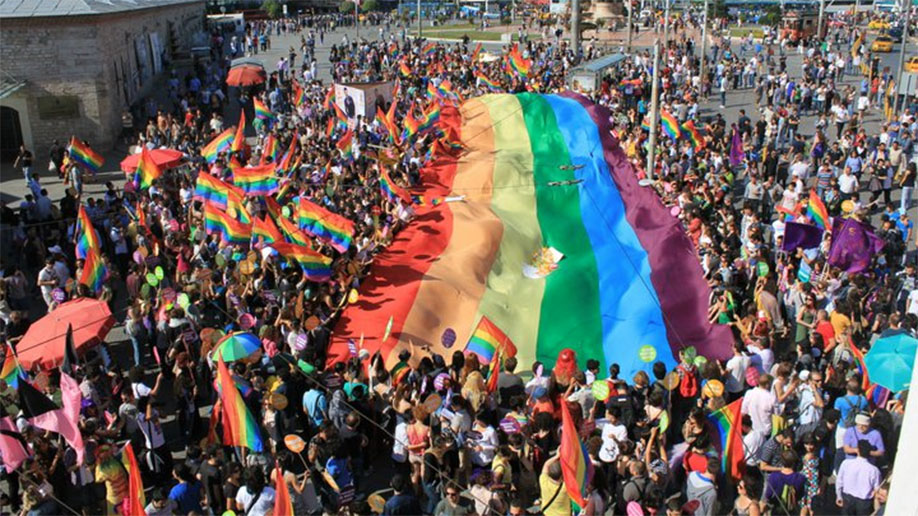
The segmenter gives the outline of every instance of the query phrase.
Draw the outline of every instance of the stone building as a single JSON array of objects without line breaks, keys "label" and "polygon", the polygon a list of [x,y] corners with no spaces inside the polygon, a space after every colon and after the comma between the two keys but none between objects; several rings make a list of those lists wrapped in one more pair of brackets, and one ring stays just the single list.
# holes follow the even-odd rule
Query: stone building
[{"label": "stone building", "polygon": [[123,114],[154,87],[154,80],[174,58],[190,49],[193,37],[200,34],[204,27],[204,0],[3,0],[0,5],[0,150],[5,161],[23,143],[39,157],[44,157],[54,138],[65,142],[72,134],[87,141],[98,151],[104,152],[112,148],[121,133]]}]

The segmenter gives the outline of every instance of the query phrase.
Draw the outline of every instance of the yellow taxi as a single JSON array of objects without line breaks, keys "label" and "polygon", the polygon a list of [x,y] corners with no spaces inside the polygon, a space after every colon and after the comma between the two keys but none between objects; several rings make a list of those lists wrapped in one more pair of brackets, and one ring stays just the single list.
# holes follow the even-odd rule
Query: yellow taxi
[{"label": "yellow taxi", "polygon": [[879,35],[873,42],[871,46],[871,51],[876,52],[892,52],[894,44],[894,40],[890,37],[886,35]]},{"label": "yellow taxi", "polygon": [[918,56],[913,56],[907,60],[904,66],[904,70],[908,72],[918,73]]},{"label": "yellow taxi", "polygon": [[868,25],[868,29],[879,30],[885,30],[890,28],[890,23],[886,21],[882,20],[872,20]]}]

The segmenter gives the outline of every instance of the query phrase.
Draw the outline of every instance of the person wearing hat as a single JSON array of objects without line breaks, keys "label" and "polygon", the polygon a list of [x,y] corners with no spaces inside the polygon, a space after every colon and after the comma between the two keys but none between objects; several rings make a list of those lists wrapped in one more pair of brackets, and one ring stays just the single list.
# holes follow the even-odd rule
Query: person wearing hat
[{"label": "person wearing hat", "polygon": [[878,430],[870,428],[871,418],[867,413],[861,412],[856,415],[854,421],[854,426],[847,429],[844,435],[843,446],[847,459],[854,458],[858,453],[858,443],[861,441],[866,441],[871,445],[872,450],[867,457],[872,463],[876,463],[877,459],[885,455],[885,449],[882,436]]},{"label": "person wearing hat", "polygon": [[864,439],[857,442],[856,451],[857,455],[847,459],[843,462],[836,477],[836,505],[842,509],[842,513],[846,515],[870,515],[873,511],[873,499],[881,480],[881,474],[878,468],[870,462],[869,458],[875,451],[869,442]]}]

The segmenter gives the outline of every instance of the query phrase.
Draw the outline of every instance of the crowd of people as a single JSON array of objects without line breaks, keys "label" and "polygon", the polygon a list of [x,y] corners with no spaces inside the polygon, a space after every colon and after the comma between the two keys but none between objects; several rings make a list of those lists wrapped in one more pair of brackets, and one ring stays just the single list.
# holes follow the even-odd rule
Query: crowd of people
[{"label": "crowd of people", "polygon": [[[557,92],[568,88],[568,72],[599,49],[576,53],[563,38],[524,41],[513,49],[533,65],[526,76],[509,70],[502,56],[487,60],[472,42],[436,43],[413,39],[394,19],[370,17],[367,38],[349,40],[333,33],[348,17],[329,15],[250,24],[243,35],[212,34],[213,59],[169,79],[169,104],[140,106],[137,147],[178,149],[186,158],[149,184],[109,182],[102,197],[83,194],[91,175],[56,144],[49,158],[69,188],[60,201],[52,202],[27,150],[19,158],[31,193],[19,208],[1,205],[3,278],[0,299],[5,355],[15,352],[33,319],[71,299],[91,296],[108,302],[132,347],[104,341],[73,372],[82,394],[79,429],[85,448],[82,462],[72,444],[29,423],[16,390],[0,379],[0,407],[29,453],[23,464],[5,468],[1,511],[30,515],[124,513],[130,482],[120,457],[126,442],[136,451],[146,491],[146,514],[275,514],[276,486],[288,490],[295,513],[472,514],[726,514],[873,514],[885,501],[908,391],[884,392],[866,382],[860,358],[879,339],[918,330],[918,285],[909,211],[918,168],[913,158],[918,121],[910,105],[873,132],[864,125],[887,115],[883,97],[892,79],[857,41],[858,31],[842,27],[798,50],[770,40],[711,38],[703,77],[695,18],[678,18],[661,53],[660,110],[698,128],[702,140],[659,133],[655,150],[648,144],[653,57],[648,49],[630,54],[588,97],[611,110],[615,133],[641,179],[646,179],[684,225],[712,289],[710,320],[734,329],[732,359],[716,362],[683,350],[673,371],[658,363],[631,376],[567,349],[555,367],[505,360],[494,393],[486,388],[487,369],[474,354],[401,356],[393,370],[364,355],[329,365],[325,351],[338,316],[376,257],[413,218],[413,203],[391,200],[380,187],[380,167],[408,191],[423,180],[424,166],[440,152],[461,152],[439,131],[396,136],[383,117],[359,117],[348,128],[329,101],[330,83],[319,79],[316,47],[329,42],[333,82],[395,81],[394,121],[423,117],[432,107],[495,92]],[[288,219],[294,197],[307,198],[354,223],[353,243],[343,252],[326,240],[312,239],[311,249],[331,258],[329,281],[317,282],[282,254],[262,252],[266,241],[230,245],[208,226],[196,185],[202,173],[231,183],[234,169],[266,163],[288,164],[277,195],[245,198],[227,212],[241,222]],[[813,190],[834,217],[873,223],[884,245],[865,268],[853,273],[828,264],[830,234],[812,249],[785,249],[782,242],[787,222],[812,222],[801,204]],[[261,452],[227,445],[223,419],[212,415],[217,401],[215,345],[226,332],[244,330],[258,336],[263,349],[228,366],[264,445]],[[594,467],[583,507],[572,507],[557,453],[562,404],[569,410]],[[257,88],[227,88],[225,81],[231,58],[269,49],[272,35],[298,34],[300,41]],[[710,414],[740,400],[743,465],[738,475],[722,470],[724,451]],[[99,236],[106,276],[98,288],[78,282],[87,263],[75,253],[82,208]],[[250,121],[248,148],[207,159],[201,149],[235,123],[239,107]],[[755,99],[735,120],[700,106],[718,94],[722,109],[736,90],[750,90]],[[44,374],[43,391],[59,404],[58,370]],[[272,120],[256,117],[253,98],[269,106]],[[609,386],[607,399],[596,399],[597,382]],[[656,154],[654,171],[644,169],[650,151]]]}]

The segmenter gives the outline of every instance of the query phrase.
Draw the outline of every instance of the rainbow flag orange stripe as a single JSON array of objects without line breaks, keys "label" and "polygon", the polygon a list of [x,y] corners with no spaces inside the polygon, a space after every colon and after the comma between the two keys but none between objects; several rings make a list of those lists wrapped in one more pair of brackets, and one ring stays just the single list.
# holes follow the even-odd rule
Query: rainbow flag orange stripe
[{"label": "rainbow flag orange stripe", "polygon": [[291,243],[304,246],[310,244],[310,239],[304,231],[305,230],[298,229],[295,224],[282,216],[275,217],[281,232],[287,241]]},{"label": "rainbow flag orange stripe", "polygon": [[9,343],[6,346],[4,361],[0,370],[0,379],[4,380],[8,386],[13,389],[17,389],[19,384],[19,379],[27,379],[27,375],[19,363]]},{"label": "rainbow flag orange stripe", "polygon": [[223,443],[227,445],[246,447],[255,452],[262,452],[263,444],[257,422],[245,404],[230,374],[221,354],[218,354],[217,382],[220,388],[218,389],[222,403],[224,424],[229,430],[229,442]]},{"label": "rainbow flag orange stripe", "polygon": [[241,109],[240,114],[240,118],[230,147],[232,152],[236,153],[242,151],[245,146],[245,138],[244,133],[246,124],[245,111]]},{"label": "rainbow flag orange stripe", "polygon": [[76,244],[75,251],[77,259],[85,259],[91,250],[100,250],[100,239],[98,233],[94,227],[90,218],[84,206],[81,203],[78,210],[77,225],[77,230],[79,237]]},{"label": "rainbow flag orange stripe", "polygon": [[76,137],[72,137],[68,146],[69,156],[73,161],[94,173],[98,172],[104,163],[104,158],[93,150],[90,146],[77,139]]},{"label": "rainbow flag orange stripe", "polygon": [[284,240],[283,236],[269,215],[262,218],[255,218],[253,222],[253,228],[252,235],[253,241],[260,237],[261,237],[265,243],[280,242]]},{"label": "rainbow flag orange stripe", "polygon": [[719,435],[714,439],[715,445],[721,454],[722,460],[721,470],[727,474],[729,479],[735,483],[741,480],[745,465],[743,442],[740,429],[742,416],[741,411],[741,398],[707,416]]},{"label": "rainbow flag orange stripe", "polygon": [[125,469],[128,473],[128,493],[126,511],[123,513],[127,516],[141,516],[145,514],[145,510],[146,502],[142,479],[138,463],[130,442],[128,442],[122,450],[122,463]]},{"label": "rainbow flag orange stripe", "polygon": [[673,141],[677,141],[681,135],[680,127],[677,119],[672,114],[664,110],[660,110],[661,120],[661,124],[664,131]]},{"label": "rainbow flag orange stripe", "polygon": [[234,137],[234,133],[232,128],[230,128],[225,130],[217,136],[201,149],[201,155],[205,158],[208,163],[213,163],[217,159],[219,154],[229,149],[232,145]]},{"label": "rainbow flag orange stripe", "polygon": [[284,155],[280,162],[277,166],[277,169],[282,172],[285,172],[289,170],[294,156],[296,155],[296,151],[298,142],[298,132],[295,131],[290,143],[287,151]]},{"label": "rainbow flag orange stripe", "polygon": [[486,316],[482,316],[475,330],[471,336],[465,348],[465,353],[473,353],[477,355],[481,363],[489,364],[499,349],[507,358],[516,356],[517,350],[515,346],[501,329],[489,320]]},{"label": "rainbow flag orange stripe", "polygon": [[309,280],[317,282],[325,282],[330,280],[332,274],[331,265],[332,259],[305,246],[283,242],[275,242],[269,245],[285,258],[293,260],[297,262],[303,270]]},{"label": "rainbow flag orange stripe", "polygon": [[692,143],[694,150],[699,151],[705,147],[705,142],[702,135],[695,125],[693,120],[687,120],[682,126],[684,133]]},{"label": "rainbow flag orange stripe", "polygon": [[270,195],[276,192],[279,187],[279,178],[274,175],[275,165],[269,164],[253,167],[238,168],[233,173],[233,181],[235,185],[245,192],[246,196],[255,196]]},{"label": "rainbow flag orange stripe", "polygon": [[273,511],[273,516],[295,516],[289,489],[284,479],[283,472],[278,464],[274,469],[275,483],[275,497]]},{"label": "rainbow flag orange stripe", "polygon": [[345,253],[350,247],[354,231],[354,223],[348,219],[332,212],[306,199],[301,197],[297,213],[299,227],[307,230],[322,240],[327,242],[339,252]]},{"label": "rainbow flag orange stripe", "polygon": [[273,121],[274,116],[270,109],[262,101],[257,98],[253,99],[254,106],[255,116],[257,120]]},{"label": "rainbow flag orange stripe", "polygon": [[572,501],[582,508],[587,506],[586,498],[590,482],[595,471],[584,443],[580,438],[572,418],[566,401],[561,401],[562,418],[561,437],[559,456],[565,488]]},{"label": "rainbow flag orange stripe", "polygon": [[817,194],[815,190],[810,190],[807,211],[808,216],[812,219],[815,224],[825,230],[831,231],[831,226],[829,216],[825,205]]},{"label": "rainbow flag orange stripe", "polygon": [[154,181],[162,176],[162,171],[155,162],[146,146],[142,146],[141,156],[136,167],[134,181],[135,187],[142,189],[148,189]]},{"label": "rainbow flag orange stripe", "polygon": [[227,213],[214,206],[209,203],[205,203],[204,208],[205,230],[208,234],[217,233],[221,236],[221,240],[225,243],[230,244],[244,244],[249,242],[251,238],[251,225],[238,221]]},{"label": "rainbow flag orange stripe", "polygon": [[98,294],[102,290],[104,282],[107,276],[107,269],[103,261],[99,250],[95,247],[86,255],[80,278],[79,283],[87,286],[94,292]]}]

